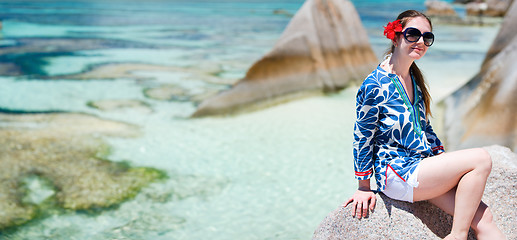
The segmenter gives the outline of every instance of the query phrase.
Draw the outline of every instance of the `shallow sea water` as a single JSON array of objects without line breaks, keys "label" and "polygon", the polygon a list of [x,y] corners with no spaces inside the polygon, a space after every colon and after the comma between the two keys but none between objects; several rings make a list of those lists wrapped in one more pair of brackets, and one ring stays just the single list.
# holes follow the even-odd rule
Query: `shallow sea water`
[{"label": "shallow sea water", "polygon": [[[89,113],[104,118],[124,121],[141,126],[142,137],[128,139],[112,138],[107,140],[113,146],[112,161],[129,161],[133,166],[148,166],[164,170],[170,176],[168,180],[151,184],[133,199],[123,203],[117,208],[96,213],[66,212],[35,220],[11,233],[0,235],[5,239],[308,239],[325,215],[340,205],[355,189],[351,148],[356,86],[335,94],[308,98],[237,116],[188,119],[195,108],[193,101],[161,101],[147,98],[142,91],[147,88],[173,83],[193,91],[224,89],[244,75],[248,67],[271,48],[289,21],[289,17],[272,13],[279,8],[293,14],[302,5],[302,1],[190,1],[113,1],[93,1],[8,1],[0,3],[0,17],[3,21],[1,47],[15,46],[22,41],[36,42],[46,40],[52,43],[74,39],[97,39],[105,42],[87,42],[92,46],[79,46],[49,54],[32,54],[46,48],[21,49],[0,61],[23,63],[27,74],[19,76],[0,76],[0,108],[33,111],[57,110]],[[436,25],[437,42],[419,63],[427,77],[436,102],[461,85],[477,72],[484,55],[497,31],[497,27],[468,27]],[[382,35],[382,25],[396,17],[392,14],[407,8],[423,9],[423,1],[370,1],[354,1],[368,33],[375,52],[380,58],[388,43]],[[110,63],[154,64],[174,67],[175,71],[138,71],[148,80],[122,79],[69,80],[65,78],[49,80],[45,77],[79,73],[95,66]],[[107,99],[136,99],[148,103],[154,111],[150,114],[129,109],[105,112],[87,106],[87,102]]]}]

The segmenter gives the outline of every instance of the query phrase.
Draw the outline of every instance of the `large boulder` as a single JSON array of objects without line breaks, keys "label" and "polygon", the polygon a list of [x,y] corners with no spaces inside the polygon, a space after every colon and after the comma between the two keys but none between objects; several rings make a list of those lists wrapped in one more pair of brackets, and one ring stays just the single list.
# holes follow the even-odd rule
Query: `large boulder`
[{"label": "large boulder", "polygon": [[309,93],[339,90],[347,86],[350,82],[363,80],[372,70],[378,62],[369,42],[368,37],[355,8],[349,0],[307,0],[292,19],[271,51],[251,66],[245,77],[237,82],[232,88],[202,102],[193,116],[197,117],[209,115],[231,113],[261,105],[274,103]]},{"label": "large boulder", "polygon": [[[313,239],[317,240],[328,239],[439,239],[444,237],[449,233],[452,226],[452,217],[433,205],[426,201],[410,203],[390,199],[381,193],[377,199],[377,204],[374,211],[367,218],[359,219],[351,217],[349,204],[346,208],[340,207],[333,211],[325,218],[314,232]],[[493,170],[489,177],[483,198],[484,202],[490,207],[496,222],[508,239],[517,239],[517,199],[513,196],[517,195],[517,155],[504,147],[495,145],[485,148],[491,155],[493,162]],[[472,230],[469,235],[469,239],[475,239]]]},{"label": "large boulder", "polygon": [[425,0],[425,5],[427,9],[426,11],[426,15],[430,17],[458,17],[458,15],[450,3],[448,2],[443,1],[439,0]]},{"label": "large boulder", "polygon": [[466,9],[467,15],[477,16],[480,15],[495,17],[500,17],[504,16],[507,12],[513,1],[514,0],[487,0],[482,2],[480,1],[476,1],[470,2],[466,4]]},{"label": "large boulder", "polygon": [[517,147],[517,69],[515,64],[517,60],[517,12],[517,4],[513,4],[506,17],[497,36],[487,54],[479,73],[465,85],[452,94],[443,101],[444,109],[444,115],[445,139],[449,149],[472,147],[494,144],[498,144],[510,147],[515,151]]},{"label": "large boulder", "polygon": [[426,15],[430,17],[434,23],[455,24],[463,24],[468,23],[460,17],[454,9],[451,3],[439,0],[425,0],[426,11]]}]

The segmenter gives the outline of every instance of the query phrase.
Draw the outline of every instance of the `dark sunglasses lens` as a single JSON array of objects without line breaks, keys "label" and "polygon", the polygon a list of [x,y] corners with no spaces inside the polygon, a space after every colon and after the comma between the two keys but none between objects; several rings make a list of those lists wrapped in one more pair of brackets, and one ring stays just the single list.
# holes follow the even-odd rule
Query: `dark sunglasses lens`
[{"label": "dark sunglasses lens", "polygon": [[427,32],[423,34],[423,36],[424,44],[429,47],[430,46],[434,43],[434,34],[429,32]]},{"label": "dark sunglasses lens", "polygon": [[418,41],[421,36],[421,32],[417,29],[413,28],[409,28],[405,33],[405,38],[410,42],[414,42]]}]

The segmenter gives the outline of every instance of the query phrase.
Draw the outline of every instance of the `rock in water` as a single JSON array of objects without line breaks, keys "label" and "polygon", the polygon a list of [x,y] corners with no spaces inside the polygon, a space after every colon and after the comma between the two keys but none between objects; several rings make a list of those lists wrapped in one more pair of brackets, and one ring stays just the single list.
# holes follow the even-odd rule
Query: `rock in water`
[{"label": "rock in water", "polygon": [[517,10],[517,4],[513,4],[506,17],[497,36],[489,50],[479,73],[465,85],[444,100],[445,110],[444,116],[445,138],[449,149],[483,146],[489,144],[498,144],[510,147],[515,151],[517,147],[517,69],[515,64],[517,60]]},{"label": "rock in water", "polygon": [[98,109],[102,111],[112,111],[133,110],[141,113],[148,114],[153,112],[151,106],[147,103],[139,100],[131,99],[105,99],[103,100],[92,101],[88,102],[88,106],[94,108]]},{"label": "rock in water", "polygon": [[237,82],[232,88],[202,102],[193,116],[197,117],[218,114],[232,113],[266,104],[270,104],[308,93],[339,90],[347,86],[350,82],[363,80],[372,70],[379,63],[369,43],[367,34],[353,5],[349,0],[307,0],[290,22],[273,49],[257,62],[252,65],[245,77]]},{"label": "rock in water", "polygon": [[[452,217],[433,205],[425,201],[413,203],[409,203],[390,199],[383,194],[379,194],[374,212],[367,218],[359,219],[350,217],[350,205],[345,208],[340,207],[329,214],[314,232],[313,239],[317,240],[330,239],[441,239],[449,233],[452,226]],[[493,162],[493,168],[488,180],[483,200],[491,209],[498,226],[509,239],[517,239],[516,225],[517,219],[517,199],[513,196],[517,195],[517,155],[504,147],[495,145],[485,148],[491,155]],[[475,239],[473,232],[471,231],[468,239]]]}]

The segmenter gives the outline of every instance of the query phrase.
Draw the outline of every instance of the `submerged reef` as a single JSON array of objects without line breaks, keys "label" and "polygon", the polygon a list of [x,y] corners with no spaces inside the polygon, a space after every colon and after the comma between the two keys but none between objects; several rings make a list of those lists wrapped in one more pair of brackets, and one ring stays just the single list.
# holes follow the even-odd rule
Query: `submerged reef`
[{"label": "submerged reef", "polygon": [[146,114],[154,112],[151,105],[145,102],[137,100],[131,99],[107,99],[105,100],[92,101],[87,104],[90,107],[104,111],[116,111],[131,110]]},{"label": "submerged reef", "polygon": [[[157,80],[157,74],[171,83],[163,84],[150,84],[151,86],[144,89],[143,92],[144,96],[149,99],[163,101],[191,101],[195,103],[199,103],[212,96],[216,95],[218,91],[227,88],[230,83],[213,76],[220,72],[224,72],[219,66],[209,65],[203,65],[203,72],[187,67],[183,67],[159,65],[140,63],[106,63],[89,66],[89,68],[79,73],[51,76],[45,79],[89,80],[94,79],[131,79],[140,81]],[[113,109],[115,104],[121,107],[130,105],[134,106],[139,105],[143,108],[150,106],[145,104],[133,102],[122,103],[121,101],[110,101],[101,102],[90,102],[89,106],[102,110]],[[183,74],[179,77],[173,74]]]},{"label": "submerged reef", "polygon": [[105,63],[91,66],[86,70],[84,72],[72,74],[52,76],[51,79],[61,79],[80,80],[103,79],[124,79],[122,78],[141,80],[152,80],[153,77],[142,75],[137,74],[137,72],[143,72],[141,71],[150,72],[169,72],[180,71],[182,70],[176,67],[156,65],[139,63]]},{"label": "submerged reef", "polygon": [[198,103],[216,94],[216,90],[207,88],[205,89],[200,89],[192,90],[178,85],[170,84],[165,84],[157,87],[148,88],[144,90],[144,96],[150,99],[165,101],[191,101],[195,103]]},{"label": "submerged reef", "polygon": [[[8,114],[0,113],[0,187],[0,229],[23,224],[45,211],[43,202],[48,201],[54,201],[58,207],[73,210],[93,209],[110,207],[136,195],[139,190],[154,180],[166,177],[164,173],[156,169],[141,167],[131,167],[125,162],[113,162],[106,159],[110,151],[109,147],[102,137],[110,136],[115,137],[133,137],[139,134],[137,127],[124,123],[100,119],[91,115],[72,113],[34,113]],[[38,193],[32,192],[29,184],[35,180],[49,186]]]},{"label": "submerged reef", "polygon": [[14,44],[0,47],[0,76],[29,76],[35,78],[43,78],[50,77],[44,68],[49,64],[47,59],[51,57],[72,56],[78,55],[77,51],[117,48],[155,48],[155,46],[129,41],[108,39],[86,38],[11,38]]}]

